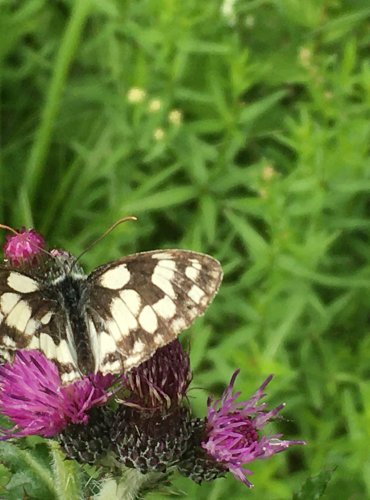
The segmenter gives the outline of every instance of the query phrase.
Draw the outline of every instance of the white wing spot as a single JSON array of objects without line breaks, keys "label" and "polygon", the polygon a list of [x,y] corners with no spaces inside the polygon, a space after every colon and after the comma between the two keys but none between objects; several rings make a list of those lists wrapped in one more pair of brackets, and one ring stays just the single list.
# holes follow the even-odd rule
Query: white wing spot
[{"label": "white wing spot", "polygon": [[[75,341],[72,329],[69,320],[66,326],[66,340],[68,344],[71,354],[74,360],[74,365],[77,366],[77,354],[75,345]],[[80,378],[80,374],[75,371],[74,374],[75,372],[74,378]]]},{"label": "white wing spot", "polygon": [[9,314],[6,319],[6,323],[9,327],[13,327],[23,332],[25,329],[27,324],[31,317],[32,311],[31,309],[25,301],[21,300],[16,305]]},{"label": "white wing spot", "polygon": [[39,349],[40,347],[40,342],[38,337],[34,336],[30,338],[32,339],[31,340],[27,347],[29,349]]},{"label": "white wing spot", "polygon": [[141,299],[139,294],[135,290],[129,289],[127,290],[123,290],[120,292],[120,296],[122,300],[123,300],[130,311],[131,311],[136,317],[141,307]]},{"label": "white wing spot", "polygon": [[[174,270],[170,269],[163,268],[159,262],[153,272],[151,279],[152,283],[160,289],[167,295],[174,299],[176,295],[171,282],[174,276]],[[163,262],[168,262],[173,263],[176,268],[175,262],[169,261],[167,260]]]},{"label": "white wing spot", "polygon": [[[173,260],[171,260],[161,259],[158,263],[156,267],[164,268],[165,271],[174,270],[176,269],[176,262]],[[173,277],[173,273],[170,273],[169,276]],[[165,274],[162,270],[162,275],[166,275]]]},{"label": "white wing spot", "polygon": [[202,269],[202,265],[201,264],[198,260],[194,259],[190,259],[191,263],[192,263],[192,267],[193,267],[199,271]]},{"label": "white wing spot", "polygon": [[28,322],[25,328],[24,333],[29,336],[33,335],[36,331],[38,326],[39,326],[39,323],[31,318]]},{"label": "white wing spot", "polygon": [[121,361],[117,359],[117,360],[106,362],[105,363],[100,365],[99,370],[100,371],[104,374],[111,373],[116,373],[121,371],[122,369],[122,365]]},{"label": "white wing spot", "polygon": [[164,343],[164,339],[162,335],[158,334],[154,337],[154,343],[157,345],[163,345]]},{"label": "white wing spot", "polygon": [[138,353],[138,354],[130,356],[125,360],[124,364],[125,370],[126,370],[130,369],[139,365],[143,358],[143,357],[142,353]]},{"label": "white wing spot", "polygon": [[100,278],[99,284],[103,287],[114,290],[117,290],[122,288],[129,282],[130,278],[130,273],[127,268],[126,264],[122,264],[105,272]]},{"label": "white wing spot", "polygon": [[41,317],[40,321],[43,325],[47,325],[50,321],[53,315],[53,312],[49,311],[42,317]]},{"label": "white wing spot", "polygon": [[153,273],[151,280],[154,285],[156,286],[165,293],[165,294],[174,299],[176,298],[176,294],[171,283],[168,279],[162,277],[161,275]]},{"label": "white wing spot", "polygon": [[113,320],[110,320],[105,322],[106,328],[113,337],[116,342],[120,342],[124,337],[128,335],[130,330],[128,326],[127,321],[120,321],[118,326],[117,322]]},{"label": "white wing spot", "polygon": [[100,352],[100,362],[104,361],[105,356],[109,354],[114,353],[118,350],[117,349],[116,343],[113,337],[108,333],[103,331],[104,332],[100,332],[99,336]]},{"label": "white wing spot", "polygon": [[148,305],[146,305],[142,310],[139,317],[139,322],[141,327],[145,330],[150,333],[154,333],[157,330],[158,326],[158,322],[157,317],[152,308]]},{"label": "white wing spot", "polygon": [[173,254],[164,251],[162,252],[152,254],[152,258],[155,259],[159,260],[168,259],[173,259]]},{"label": "white wing spot", "polygon": [[193,266],[188,266],[187,268],[186,266],[185,273],[186,277],[193,281],[195,281],[199,275],[199,270],[197,269]]},{"label": "white wing spot", "polygon": [[10,312],[14,307],[20,300],[20,296],[18,294],[12,293],[4,293],[1,297],[0,301],[0,305],[2,312],[6,315],[10,313]]},{"label": "white wing spot", "polygon": [[95,362],[95,373],[99,370],[100,348],[98,340],[97,330],[96,330],[94,322],[90,319],[89,321],[88,319],[88,332],[90,340],[90,344],[93,355]]},{"label": "white wing spot", "polygon": [[31,293],[37,291],[39,288],[38,283],[33,279],[19,273],[13,272],[9,276],[7,282],[8,286],[17,292],[26,293]]},{"label": "white wing spot", "polygon": [[128,309],[127,305],[119,298],[115,298],[111,304],[111,313],[114,319],[119,326],[120,331],[122,336],[128,335],[130,329],[136,329],[138,325],[135,317],[132,312]]},{"label": "white wing spot", "polygon": [[171,319],[176,313],[176,307],[175,303],[171,300],[171,298],[167,296],[165,296],[154,304],[153,303],[153,308],[158,315],[160,316],[164,319]]},{"label": "white wing spot", "polygon": [[62,339],[57,347],[56,345],[56,350],[57,354],[56,355],[56,359],[60,362],[65,364],[70,363],[74,364],[74,360],[68,344],[66,340],[64,338],[63,341]]},{"label": "white wing spot", "polygon": [[196,304],[200,303],[205,294],[205,292],[200,288],[196,285],[193,285],[191,289],[189,290],[188,295]]},{"label": "white wing spot", "polygon": [[4,318],[4,316],[0,311],[0,325],[3,320]]},{"label": "white wing spot", "polygon": [[47,358],[56,358],[56,351],[57,347],[53,340],[49,335],[45,333],[41,333],[39,338],[40,348],[43,352]]},{"label": "white wing spot", "polygon": [[143,352],[146,346],[145,343],[139,340],[138,340],[134,343],[132,352],[135,354]]},{"label": "white wing spot", "polygon": [[4,336],[2,339],[2,344],[5,346],[13,348],[16,347],[16,344],[14,340],[8,336]]},{"label": "white wing spot", "polygon": [[76,380],[81,378],[80,374],[75,370],[73,370],[69,372],[64,372],[61,374],[61,378],[62,382],[64,385],[67,384],[74,382]]},{"label": "white wing spot", "polygon": [[186,322],[184,318],[183,317],[179,317],[175,319],[174,319],[171,324],[171,328],[177,333],[177,332],[181,332],[185,327],[186,329]]}]

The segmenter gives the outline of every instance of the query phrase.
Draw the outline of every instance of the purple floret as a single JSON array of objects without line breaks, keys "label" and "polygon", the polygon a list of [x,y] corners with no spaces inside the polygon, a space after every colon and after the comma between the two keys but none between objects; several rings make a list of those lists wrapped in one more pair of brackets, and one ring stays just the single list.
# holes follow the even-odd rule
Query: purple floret
[{"label": "purple floret", "polygon": [[0,366],[0,412],[11,420],[14,424],[13,429],[0,429],[3,439],[32,435],[50,437],[60,433],[69,423],[80,424],[87,424],[89,417],[89,411],[92,407],[104,404],[110,396],[108,389],[112,382],[112,375],[91,375],[66,386],[62,385],[59,373],[55,364],[38,351],[31,350],[29,351],[19,351],[16,355],[13,363]]},{"label": "purple floret", "polygon": [[234,382],[240,370],[236,370],[233,375],[228,386],[219,400],[208,399],[208,411],[206,431],[207,437],[202,443],[203,450],[216,461],[223,465],[238,479],[250,488],[254,485],[245,477],[253,472],[245,468],[246,464],[256,459],[265,458],[282,451],[293,445],[305,444],[305,441],[291,440],[281,440],[282,435],[278,434],[270,436],[261,436],[260,431],[272,418],[278,414],[285,404],[281,404],[270,411],[266,410],[266,403],[257,404],[265,395],[263,391],[272,378],[272,374],[268,377],[256,392],[249,400],[242,402],[237,402],[240,392],[233,393]]}]

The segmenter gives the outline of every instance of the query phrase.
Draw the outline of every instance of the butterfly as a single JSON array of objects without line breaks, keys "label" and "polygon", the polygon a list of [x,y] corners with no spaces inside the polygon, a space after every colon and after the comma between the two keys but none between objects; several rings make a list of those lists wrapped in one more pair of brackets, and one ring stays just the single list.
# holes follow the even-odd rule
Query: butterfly
[{"label": "butterfly", "polygon": [[43,257],[41,264],[24,268],[7,265],[0,266],[0,356],[6,361],[11,361],[18,349],[37,349],[57,365],[63,384],[68,384],[90,373],[123,373],[139,365],[153,355],[157,349],[171,342],[199,316],[203,314],[217,292],[222,278],[222,270],[218,261],[208,255],[184,250],[157,250],[131,255],[103,265],[86,275],[71,254],[57,251]]}]

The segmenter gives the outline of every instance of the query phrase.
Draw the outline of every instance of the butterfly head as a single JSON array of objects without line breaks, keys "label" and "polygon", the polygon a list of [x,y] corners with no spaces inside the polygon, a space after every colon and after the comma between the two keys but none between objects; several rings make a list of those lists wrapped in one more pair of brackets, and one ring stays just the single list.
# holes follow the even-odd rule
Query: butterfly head
[{"label": "butterfly head", "polygon": [[43,236],[31,228],[29,229],[23,228],[16,230],[7,226],[0,224],[0,227],[7,230],[13,234],[8,234],[3,248],[5,266],[12,268],[17,268],[21,271],[34,273],[36,275],[45,273],[45,275],[54,276],[70,274],[72,270],[77,274],[82,274],[82,269],[76,263],[76,258],[68,252],[58,249],[47,250]]},{"label": "butterfly head", "polygon": [[77,262],[76,257],[70,253],[66,251],[58,249],[53,249],[50,251],[50,255],[53,259],[53,263],[52,268],[58,272],[62,274],[67,274],[84,275],[84,272],[82,268]]}]

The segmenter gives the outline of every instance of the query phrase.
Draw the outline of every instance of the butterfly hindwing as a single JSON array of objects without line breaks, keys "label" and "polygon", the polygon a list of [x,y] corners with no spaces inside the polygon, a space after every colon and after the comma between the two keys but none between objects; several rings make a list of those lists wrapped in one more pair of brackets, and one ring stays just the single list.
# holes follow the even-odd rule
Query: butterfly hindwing
[{"label": "butterfly hindwing", "polygon": [[175,339],[181,331],[188,327],[196,317],[202,314],[215,296],[222,278],[222,271],[219,263],[210,256],[194,252],[178,250],[144,252],[129,256],[96,269],[88,278],[88,306],[87,310],[91,339],[96,351],[97,368],[104,373],[111,372],[126,371],[140,364],[153,355],[156,350]]}]

